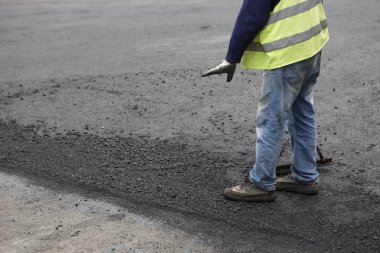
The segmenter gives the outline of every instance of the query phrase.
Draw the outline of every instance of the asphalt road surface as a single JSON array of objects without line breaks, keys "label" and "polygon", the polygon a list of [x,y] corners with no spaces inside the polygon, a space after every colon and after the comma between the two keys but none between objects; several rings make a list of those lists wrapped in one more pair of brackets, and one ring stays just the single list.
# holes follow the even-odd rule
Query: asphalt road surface
[{"label": "asphalt road surface", "polygon": [[[323,52],[322,72],[314,93],[318,122],[318,141],[324,155],[333,158],[334,164],[321,169],[321,193],[311,197],[281,192],[274,203],[242,203],[227,201],[220,195],[224,188],[243,180],[250,166],[254,163],[255,117],[260,90],[261,71],[238,71],[232,83],[226,84],[225,77],[199,78],[202,72],[220,63],[226,52],[229,38],[241,1],[192,0],[188,1],[161,0],[97,1],[0,0],[0,171],[30,179],[36,183],[56,190],[79,193],[85,196],[104,197],[136,214],[161,220],[167,225],[207,241],[218,252],[376,252],[380,250],[380,99],[380,17],[380,1],[374,0],[356,1],[352,0],[324,1],[332,37]],[[285,151],[279,163],[289,162],[289,150]]]}]

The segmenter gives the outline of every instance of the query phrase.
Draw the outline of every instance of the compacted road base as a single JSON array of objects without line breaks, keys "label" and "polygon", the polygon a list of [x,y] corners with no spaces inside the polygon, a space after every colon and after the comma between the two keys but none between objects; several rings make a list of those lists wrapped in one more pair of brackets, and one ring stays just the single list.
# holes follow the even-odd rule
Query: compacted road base
[{"label": "compacted road base", "polygon": [[70,194],[49,190],[44,187],[36,187],[27,180],[21,180],[16,177],[0,173],[0,226],[7,229],[0,229],[0,252],[58,252],[62,253],[83,252],[99,252],[103,253],[122,252],[134,253],[153,252],[181,252],[185,253],[194,252],[205,253],[214,251],[212,247],[205,245],[200,239],[172,228],[159,221],[132,214],[123,208],[111,204],[98,199],[85,198],[76,194]]}]

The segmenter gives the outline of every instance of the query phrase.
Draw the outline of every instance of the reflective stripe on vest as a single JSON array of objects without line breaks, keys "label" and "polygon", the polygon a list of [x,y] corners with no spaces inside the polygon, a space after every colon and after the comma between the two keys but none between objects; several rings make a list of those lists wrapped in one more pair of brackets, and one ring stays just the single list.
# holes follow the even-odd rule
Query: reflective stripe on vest
[{"label": "reflective stripe on vest", "polygon": [[271,14],[267,24],[247,48],[241,61],[242,68],[251,69],[269,69],[278,68],[299,61],[309,58],[319,52],[328,40],[327,20],[320,0],[281,0],[277,5]]},{"label": "reflective stripe on vest", "polygon": [[323,20],[317,25],[304,32],[296,34],[292,36],[281,39],[276,41],[263,44],[262,44],[258,42],[252,42],[248,47],[246,50],[250,51],[269,52],[281,49],[310,39],[319,34],[323,29],[327,28],[327,20]]},{"label": "reflective stripe on vest", "polygon": [[294,6],[289,7],[272,14],[269,19],[267,25],[275,23],[283,19],[302,13],[311,9],[315,7],[316,5],[321,3],[321,1],[319,0],[310,0],[303,2]]}]

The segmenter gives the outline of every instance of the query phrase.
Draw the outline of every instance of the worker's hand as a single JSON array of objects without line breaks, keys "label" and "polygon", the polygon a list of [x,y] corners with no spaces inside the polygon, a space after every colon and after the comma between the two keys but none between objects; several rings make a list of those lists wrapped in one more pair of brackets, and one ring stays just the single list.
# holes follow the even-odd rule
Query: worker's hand
[{"label": "worker's hand", "polygon": [[209,76],[211,75],[218,74],[222,74],[227,73],[227,82],[230,82],[233,78],[234,73],[236,68],[236,64],[232,64],[224,60],[221,64],[214,68],[202,74],[201,77]]}]

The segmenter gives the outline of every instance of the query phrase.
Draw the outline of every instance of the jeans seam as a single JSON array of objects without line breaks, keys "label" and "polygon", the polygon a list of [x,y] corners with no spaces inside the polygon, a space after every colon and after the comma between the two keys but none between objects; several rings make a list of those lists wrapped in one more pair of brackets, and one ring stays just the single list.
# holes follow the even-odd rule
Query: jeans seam
[{"label": "jeans seam", "polygon": [[[293,154],[294,159],[294,163],[296,163],[296,161],[297,155],[296,157],[297,149],[297,125],[294,118],[294,114],[293,116],[293,119],[294,123],[293,121],[294,128],[293,126],[294,140],[294,144],[293,142],[294,148],[294,156]],[[291,171],[292,169],[292,174],[294,174],[293,165],[292,163]],[[292,113],[293,115],[293,110]]]},{"label": "jeans seam", "polygon": [[[294,133],[293,140],[294,140],[293,143],[294,154],[292,154],[294,157],[294,162],[296,159],[297,141],[297,128],[296,123],[294,118],[293,109],[293,103],[298,99],[296,98],[291,105],[289,109],[291,110],[291,112],[293,120],[293,135]],[[286,67],[288,66],[285,66],[282,70],[281,75],[282,73],[282,80],[287,80],[289,81],[286,75]],[[293,160],[292,163],[291,170],[292,174],[294,173],[293,166]],[[298,93],[297,97],[299,95]],[[289,132],[290,134],[290,131]]]},{"label": "jeans seam", "polygon": [[[263,171],[264,159],[267,155],[267,149],[264,149],[263,155],[260,162],[260,168],[261,166],[260,175],[261,180],[263,177]],[[264,127],[264,136],[263,140],[266,145],[267,141],[268,135],[268,127]],[[271,118],[273,113],[273,112],[272,108],[269,103],[268,110],[268,117]],[[268,94],[273,95],[273,80],[270,84],[270,93]]]}]

